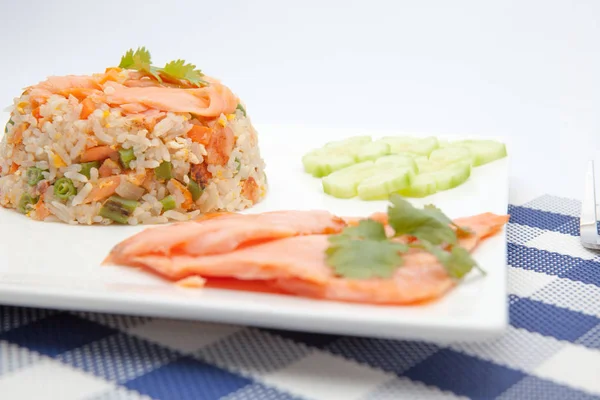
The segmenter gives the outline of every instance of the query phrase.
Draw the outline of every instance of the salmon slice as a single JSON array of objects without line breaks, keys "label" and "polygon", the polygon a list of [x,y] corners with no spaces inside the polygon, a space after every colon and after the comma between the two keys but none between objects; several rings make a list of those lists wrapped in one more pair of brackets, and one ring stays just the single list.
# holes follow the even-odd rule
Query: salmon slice
[{"label": "salmon slice", "polygon": [[147,229],[121,243],[114,248],[108,258],[114,262],[126,264],[132,257],[150,254],[155,255],[183,254],[191,256],[225,253],[232,251],[244,245],[270,240],[294,236],[324,233],[338,233],[346,226],[344,222],[329,212],[321,211],[279,211],[260,214],[226,214],[195,222],[183,222],[164,227],[156,227]]},{"label": "salmon slice", "polygon": [[191,89],[164,87],[153,86],[137,87],[128,87],[110,82],[115,90],[112,94],[107,96],[107,100],[111,105],[118,106],[124,104],[140,104],[149,108],[153,108],[164,111],[179,112],[185,112],[204,117],[217,117],[223,114],[229,114],[235,112],[238,102],[236,96],[228,89],[221,85],[217,84],[202,88]]},{"label": "salmon slice", "polygon": [[[253,215],[230,214],[220,217],[211,217],[198,222],[189,222],[146,230],[118,245],[109,256],[107,262],[146,268],[171,280],[178,281],[189,277],[214,278],[231,278],[250,281],[263,281],[274,288],[296,295],[340,301],[382,304],[410,304],[439,298],[456,284],[436,258],[429,253],[414,249],[403,256],[403,262],[391,278],[351,279],[338,276],[326,261],[326,250],[329,246],[327,230],[334,226],[338,233],[345,224],[342,220],[322,211],[285,211]],[[498,232],[508,222],[508,217],[486,213],[456,220],[457,224],[471,229],[475,233],[460,239],[460,244],[471,251],[484,239]],[[324,225],[325,217],[329,217],[329,223]],[[318,224],[320,232],[313,232]]]},{"label": "salmon slice", "polygon": [[325,262],[325,251],[329,244],[327,239],[329,235],[307,235],[290,237],[262,243],[222,254],[200,256],[178,255],[169,256],[159,255],[148,255],[136,256],[129,258],[130,265],[145,267],[161,275],[173,280],[180,280],[189,276],[214,277],[223,278],[227,277],[245,280],[272,280],[286,278],[295,278],[321,284],[325,284],[327,280],[331,278],[332,272]]},{"label": "salmon slice", "polygon": [[[209,118],[216,118],[223,114],[230,114],[235,112],[239,100],[232,91],[217,80],[209,77],[204,78],[210,85],[203,87],[190,87],[185,82],[167,83],[161,83],[145,77],[134,71],[129,71],[127,79],[122,83],[117,82],[120,70],[110,69],[103,74],[95,74],[91,76],[79,76],[75,75],[61,76],[53,76],[27,89],[33,102],[37,104],[44,104],[49,97],[56,94],[66,97],[73,96],[83,102],[89,97],[93,97],[95,103],[106,102],[110,105],[120,107],[128,114],[140,114],[152,109],[168,112],[191,113],[197,116]],[[91,102],[86,101],[83,116],[88,117],[93,111]]]}]

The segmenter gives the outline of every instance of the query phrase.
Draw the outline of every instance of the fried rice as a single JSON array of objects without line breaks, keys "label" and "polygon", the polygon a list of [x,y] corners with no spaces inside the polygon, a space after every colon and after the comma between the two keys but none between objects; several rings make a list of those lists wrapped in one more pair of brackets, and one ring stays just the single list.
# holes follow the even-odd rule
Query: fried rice
[{"label": "fried rice", "polygon": [[[82,84],[74,77],[58,77],[29,88],[19,97],[15,99],[0,147],[0,205],[17,210],[34,220],[62,222],[72,224],[155,224],[188,220],[209,212],[244,210],[261,201],[267,193],[265,166],[259,151],[257,134],[244,108],[228,89],[215,80],[209,80],[210,90],[188,88],[185,83],[159,83],[130,70],[113,68],[102,74],[97,74]],[[189,111],[168,100],[168,95],[192,94],[197,101]],[[162,90],[166,100],[162,101]]]}]

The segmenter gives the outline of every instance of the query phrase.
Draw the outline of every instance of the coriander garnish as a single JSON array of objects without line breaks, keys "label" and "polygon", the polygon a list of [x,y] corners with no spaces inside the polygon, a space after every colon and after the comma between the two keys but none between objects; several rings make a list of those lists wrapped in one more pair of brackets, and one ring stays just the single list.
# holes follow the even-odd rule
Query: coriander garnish
[{"label": "coriander garnish", "polygon": [[[457,244],[459,237],[473,234],[470,230],[457,226],[437,207],[430,205],[418,209],[398,195],[391,195],[390,200],[391,204],[388,208],[388,224],[395,230],[392,238],[387,237],[383,223],[372,220],[364,220],[354,227],[347,227],[339,235],[332,235],[329,239],[330,245],[326,252],[327,262],[339,276],[352,279],[390,278],[403,262],[402,255],[412,248],[418,248],[434,255],[445,268],[449,276],[456,279],[461,279],[475,267],[479,268],[468,251]],[[417,239],[409,245],[390,240],[401,235]]]},{"label": "coriander garnish", "polygon": [[187,81],[193,86],[201,87],[209,84],[201,78],[205,75],[193,64],[189,64],[182,60],[177,60],[169,62],[162,68],[152,66],[150,52],[144,47],[140,47],[135,51],[131,48],[122,58],[119,67],[125,69],[131,69],[139,71],[153,77],[160,82],[167,80]]}]

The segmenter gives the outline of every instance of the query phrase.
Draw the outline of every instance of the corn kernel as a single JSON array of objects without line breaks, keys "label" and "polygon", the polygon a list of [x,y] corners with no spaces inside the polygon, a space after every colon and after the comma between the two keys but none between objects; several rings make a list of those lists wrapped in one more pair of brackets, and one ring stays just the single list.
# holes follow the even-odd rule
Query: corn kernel
[{"label": "corn kernel", "polygon": [[53,157],[53,163],[56,168],[65,167],[66,165],[66,164],[62,158],[57,154],[54,154]]},{"label": "corn kernel", "polygon": [[228,114],[227,116],[227,120],[231,121],[232,120],[235,118],[235,114]]}]

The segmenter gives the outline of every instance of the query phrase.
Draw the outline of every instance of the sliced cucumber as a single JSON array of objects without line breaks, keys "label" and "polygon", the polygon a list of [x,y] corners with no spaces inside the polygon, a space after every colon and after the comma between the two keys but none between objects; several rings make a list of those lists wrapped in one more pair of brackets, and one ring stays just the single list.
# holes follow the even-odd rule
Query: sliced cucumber
[{"label": "sliced cucumber", "polygon": [[448,146],[451,147],[464,147],[470,150],[473,156],[473,166],[480,166],[505,157],[507,156],[506,144],[492,140],[463,140],[459,141],[450,142]]},{"label": "sliced cucumber", "polygon": [[324,145],[323,148],[331,149],[336,148],[343,148],[354,147],[362,145],[371,142],[372,138],[369,136],[353,136],[355,137],[350,137],[346,139],[335,141],[329,142]]},{"label": "sliced cucumber", "polygon": [[329,175],[333,172],[354,164],[357,162],[358,154],[362,147],[371,142],[370,136],[357,136],[343,140],[330,142],[321,148],[312,151],[306,154],[302,160],[305,171],[316,177],[321,177]]},{"label": "sliced cucumber", "polygon": [[[376,165],[381,166],[388,166],[389,168],[400,167],[408,167],[414,173],[418,172],[417,164],[415,160],[416,158],[406,155],[388,155],[390,156],[379,157],[375,162]],[[427,157],[422,157],[425,159]]]},{"label": "sliced cucumber", "polygon": [[397,192],[406,197],[424,197],[435,193],[441,191],[447,190],[458,186],[465,182],[470,177],[471,171],[471,164],[467,161],[458,162],[448,165],[443,165],[432,163],[428,161],[420,163],[419,167],[422,172],[412,178],[410,186]]},{"label": "sliced cucumber", "polygon": [[397,192],[404,197],[412,197],[419,198],[428,196],[437,193],[437,187],[435,177],[431,174],[420,174],[422,175],[417,175],[411,180],[411,184],[407,187]]},{"label": "sliced cucumber", "polygon": [[448,147],[437,149],[432,152],[429,157],[429,161],[436,164],[443,165],[447,165],[452,164],[456,162],[467,162],[473,165],[474,158],[470,149],[466,147],[457,147]]},{"label": "sliced cucumber", "polygon": [[388,168],[388,165],[379,165],[374,175],[363,180],[359,184],[357,189],[359,197],[364,200],[383,200],[388,198],[391,193],[397,192],[409,186],[411,181],[411,178],[414,174],[410,167],[400,167]]},{"label": "sliced cucumber", "polygon": [[386,143],[382,142],[369,142],[361,145],[357,152],[356,158],[358,162],[370,160],[375,160],[390,153],[390,145]]},{"label": "sliced cucumber", "polygon": [[420,138],[410,137],[384,137],[379,141],[390,144],[391,148],[391,153],[395,154],[404,153],[411,153],[428,156],[432,151],[438,147],[438,143],[437,138],[433,137]]},{"label": "sliced cucumber", "polygon": [[364,180],[372,176],[376,173],[377,169],[373,161],[368,161],[350,166],[332,173],[322,179],[322,186],[325,193],[338,198],[350,198],[355,197],[358,193],[358,185]]},{"label": "sliced cucumber", "polygon": [[329,175],[333,172],[355,164],[355,157],[352,155],[346,155],[326,154],[316,152],[312,152],[305,155],[302,159],[305,171],[316,177],[321,177]]},{"label": "sliced cucumber", "polygon": [[471,174],[471,164],[468,162],[460,162],[449,165],[438,171],[432,173],[435,179],[437,191],[441,191],[451,189],[456,187],[467,181]]}]

